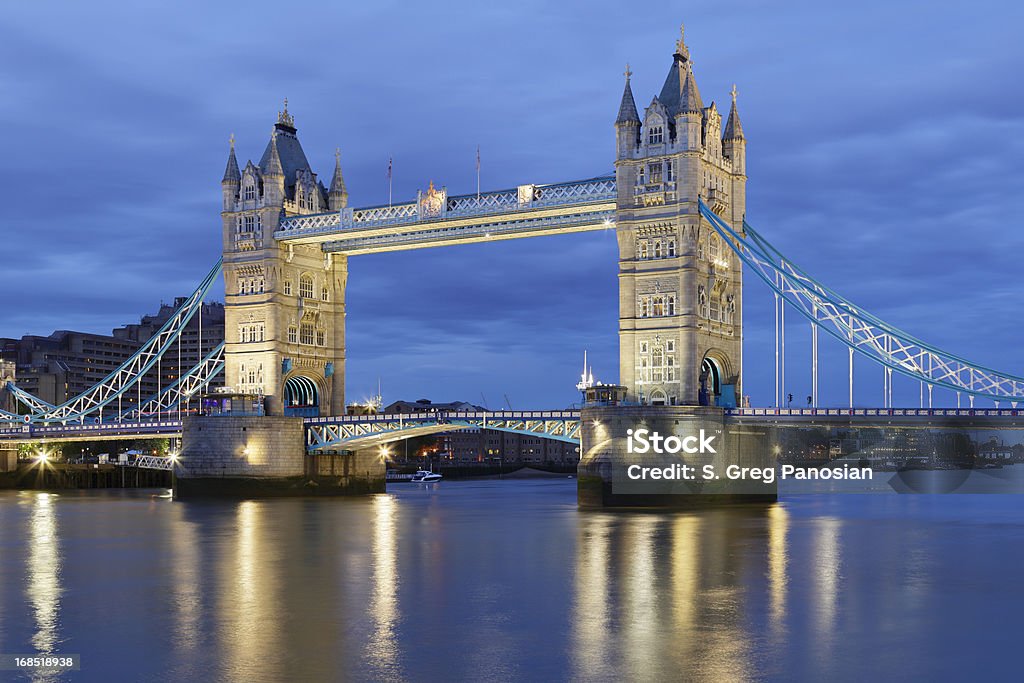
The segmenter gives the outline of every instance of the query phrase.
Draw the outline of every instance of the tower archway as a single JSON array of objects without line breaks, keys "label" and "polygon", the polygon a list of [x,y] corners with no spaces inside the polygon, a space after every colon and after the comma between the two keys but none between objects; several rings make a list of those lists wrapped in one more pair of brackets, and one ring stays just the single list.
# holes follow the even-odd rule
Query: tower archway
[{"label": "tower archway", "polygon": [[712,356],[706,354],[701,361],[699,380],[699,405],[717,405],[717,400],[721,395],[724,372],[720,362]]},{"label": "tower archway", "polygon": [[300,375],[294,375],[285,380],[284,391],[284,415],[289,416],[318,417],[320,413],[320,404],[321,392],[316,382],[310,378]]}]

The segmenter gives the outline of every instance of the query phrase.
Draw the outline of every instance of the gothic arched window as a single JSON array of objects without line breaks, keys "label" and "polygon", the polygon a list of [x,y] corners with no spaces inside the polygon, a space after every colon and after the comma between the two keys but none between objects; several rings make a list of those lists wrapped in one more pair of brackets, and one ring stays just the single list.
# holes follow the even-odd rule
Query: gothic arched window
[{"label": "gothic arched window", "polygon": [[287,338],[288,342],[293,344],[297,343],[298,332],[296,326],[289,326],[287,332]]},{"label": "gothic arched window", "polygon": [[652,380],[655,382],[659,382],[663,381],[664,361],[664,353],[661,346],[655,346],[652,352]]},{"label": "gothic arched window", "polygon": [[305,274],[300,277],[299,284],[299,296],[302,298],[308,298],[310,299],[314,297],[314,287],[313,278],[310,276]]}]

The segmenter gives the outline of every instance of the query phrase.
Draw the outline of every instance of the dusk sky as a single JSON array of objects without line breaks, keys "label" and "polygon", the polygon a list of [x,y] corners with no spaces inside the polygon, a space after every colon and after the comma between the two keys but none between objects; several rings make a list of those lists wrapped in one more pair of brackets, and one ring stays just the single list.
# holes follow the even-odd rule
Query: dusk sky
[{"label": "dusk sky", "polygon": [[[240,162],[259,159],[285,96],[313,170],[328,184],[338,146],[352,207],[387,203],[387,157],[394,156],[394,200],[410,199],[431,180],[455,195],[475,191],[475,151],[481,147],[483,190],[578,179],[613,171],[615,120],[627,61],[641,110],[660,89],[683,21],[702,97],[725,111],[734,81],[748,147],[748,220],[794,262],[883,319],[953,353],[1023,376],[1024,136],[1021,83],[1023,7],[1007,2],[822,3],[818,2],[616,3],[340,3],[315,9],[300,4],[176,2],[104,3],[9,3],[0,26],[2,245],[0,336],[47,334],[58,328],[106,333],[193,289],[221,252],[220,182],[233,132]],[[492,407],[541,408],[571,404],[585,348],[600,380],[617,380],[617,246],[609,231],[351,258],[348,294],[348,399],[362,399],[383,383],[384,398],[485,401]],[[746,388],[756,406],[772,403],[772,298],[766,287],[749,274],[745,284]],[[822,340],[823,402],[841,404],[846,398],[846,350]],[[809,393],[808,325],[800,320],[790,329],[789,387],[799,398]],[[862,360],[857,372],[858,404],[882,404],[882,371]],[[897,404],[917,405],[917,384],[896,383]]]}]

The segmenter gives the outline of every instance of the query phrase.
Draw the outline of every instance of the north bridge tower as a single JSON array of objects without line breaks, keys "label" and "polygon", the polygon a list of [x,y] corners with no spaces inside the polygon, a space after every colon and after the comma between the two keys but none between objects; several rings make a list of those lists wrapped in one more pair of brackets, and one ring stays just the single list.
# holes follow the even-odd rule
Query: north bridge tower
[{"label": "north bridge tower", "polygon": [[330,187],[326,187],[313,172],[298,139],[293,115],[288,112],[286,99],[258,165],[250,161],[241,169],[237,163],[233,137],[223,181],[223,246],[226,299],[225,360],[226,385],[239,392],[261,394],[268,414],[315,415],[344,413],[345,306],[344,299],[347,277],[347,256],[323,252],[318,245],[287,244],[275,240],[274,235],[282,220],[297,216],[342,211],[348,200],[338,152]]}]

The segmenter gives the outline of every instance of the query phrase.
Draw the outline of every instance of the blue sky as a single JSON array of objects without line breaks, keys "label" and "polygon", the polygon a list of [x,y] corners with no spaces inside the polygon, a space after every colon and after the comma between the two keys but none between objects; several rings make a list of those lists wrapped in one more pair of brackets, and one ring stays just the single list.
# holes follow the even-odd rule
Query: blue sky
[{"label": "blue sky", "polygon": [[[19,3],[6,8],[0,31],[0,122],[5,132],[0,177],[3,190],[0,336],[47,334],[57,327],[105,332],[191,290],[220,252],[220,187],[229,135],[235,133],[241,163],[261,155],[283,96],[288,98],[308,158],[327,183],[339,145],[352,205],[385,203],[387,158],[394,156],[394,197],[412,197],[431,180],[455,193],[473,191],[475,147],[481,145],[484,189],[589,177],[612,170],[615,118],[627,60],[640,108],[661,88],[681,20],[685,22],[702,96],[723,106],[735,81],[748,147],[748,220],[792,259],[870,311],[941,347],[1002,370],[1024,375],[1020,262],[1024,247],[1024,131],[1018,73],[1024,58],[1018,34],[1024,9],[1008,2],[829,3],[787,2],[664,3],[639,9],[626,3],[339,3],[317,8],[257,2]],[[521,408],[571,403],[583,349],[589,348],[597,376],[612,381],[617,373],[616,248],[613,234],[595,233],[352,258],[348,295],[348,397],[369,396],[380,376],[386,399],[460,399]],[[745,301],[747,388],[757,405],[771,402],[773,341],[771,297],[749,276]],[[845,352],[823,341],[822,398],[828,404],[846,400]],[[798,397],[809,393],[807,324],[789,330],[789,387]],[[881,369],[859,365],[857,403],[878,405],[882,396]],[[897,402],[917,405],[917,385],[896,382]]]}]

